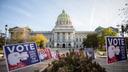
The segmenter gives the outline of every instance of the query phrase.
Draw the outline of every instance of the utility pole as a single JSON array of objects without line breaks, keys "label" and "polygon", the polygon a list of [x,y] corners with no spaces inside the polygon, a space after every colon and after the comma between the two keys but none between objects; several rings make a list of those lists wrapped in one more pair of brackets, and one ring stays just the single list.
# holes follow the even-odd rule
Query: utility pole
[{"label": "utility pole", "polygon": [[7,29],[8,25],[5,25],[5,46],[7,42],[7,33],[8,27]]},{"label": "utility pole", "polygon": [[121,25],[121,36],[124,37],[125,28],[124,25]]}]

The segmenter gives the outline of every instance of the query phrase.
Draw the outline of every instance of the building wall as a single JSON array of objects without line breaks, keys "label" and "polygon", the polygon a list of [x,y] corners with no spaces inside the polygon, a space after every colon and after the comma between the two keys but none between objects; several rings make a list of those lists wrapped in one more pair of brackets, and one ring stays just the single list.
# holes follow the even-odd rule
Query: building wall
[{"label": "building wall", "polygon": [[45,37],[46,35],[46,37],[48,40],[49,41],[46,46],[48,47],[55,48],[64,48],[63,44],[64,46],[65,44],[65,48],[82,48],[83,47],[82,42],[83,44],[83,39],[86,38],[87,34],[93,33],[95,32],[85,31],[76,31],[73,33],[67,32],[63,33],[65,32],[60,32],[46,31],[42,31],[40,32],[34,32],[32,33],[39,34],[43,34]]},{"label": "building wall", "polygon": [[24,28],[18,27],[13,27],[15,28],[11,28],[10,27],[9,32],[11,36],[10,35],[11,43],[23,42],[26,42],[28,40],[30,31],[27,27],[22,27]]}]

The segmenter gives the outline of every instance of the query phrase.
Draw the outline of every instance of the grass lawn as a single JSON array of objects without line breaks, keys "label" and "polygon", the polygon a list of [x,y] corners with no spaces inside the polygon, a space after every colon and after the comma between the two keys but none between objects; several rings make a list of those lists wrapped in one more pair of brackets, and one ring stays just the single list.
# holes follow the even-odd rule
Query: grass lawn
[{"label": "grass lawn", "polygon": [[106,51],[106,49],[104,48],[98,48],[95,50],[100,51]]}]

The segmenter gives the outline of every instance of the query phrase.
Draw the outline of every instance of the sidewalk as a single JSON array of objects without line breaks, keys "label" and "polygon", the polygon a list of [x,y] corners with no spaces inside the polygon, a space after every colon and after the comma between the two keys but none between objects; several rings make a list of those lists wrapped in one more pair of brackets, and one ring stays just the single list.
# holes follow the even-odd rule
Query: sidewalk
[{"label": "sidewalk", "polygon": [[107,57],[107,53],[104,51],[96,51],[95,55],[97,56],[95,57],[106,58]]},{"label": "sidewalk", "polygon": [[98,58],[94,60],[99,63],[101,66],[105,68],[107,72],[128,72],[128,60],[116,62],[109,64],[107,62],[106,58]]},{"label": "sidewalk", "polygon": [[[48,59],[50,60],[46,60],[37,64],[35,64],[31,66],[21,69],[20,69],[16,71],[11,71],[14,72],[41,72],[47,68],[49,63],[50,63],[54,60],[52,59]],[[7,72],[6,64],[5,59],[0,59],[0,72]]]},{"label": "sidewalk", "polygon": [[37,64],[35,64],[29,67],[15,71],[13,72],[41,72],[45,70],[48,66],[48,64],[52,62],[54,60],[52,59],[48,59],[50,60],[46,60]]}]

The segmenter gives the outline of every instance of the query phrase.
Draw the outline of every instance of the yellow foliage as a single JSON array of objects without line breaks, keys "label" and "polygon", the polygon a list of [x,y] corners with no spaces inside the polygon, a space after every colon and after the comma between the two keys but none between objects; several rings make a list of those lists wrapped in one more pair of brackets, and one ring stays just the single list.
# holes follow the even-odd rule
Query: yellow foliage
[{"label": "yellow foliage", "polygon": [[40,46],[40,44],[43,44],[43,48],[45,46],[48,41],[48,39],[42,34],[37,34],[33,36],[31,36],[30,41],[32,41],[36,42],[37,45]]}]

